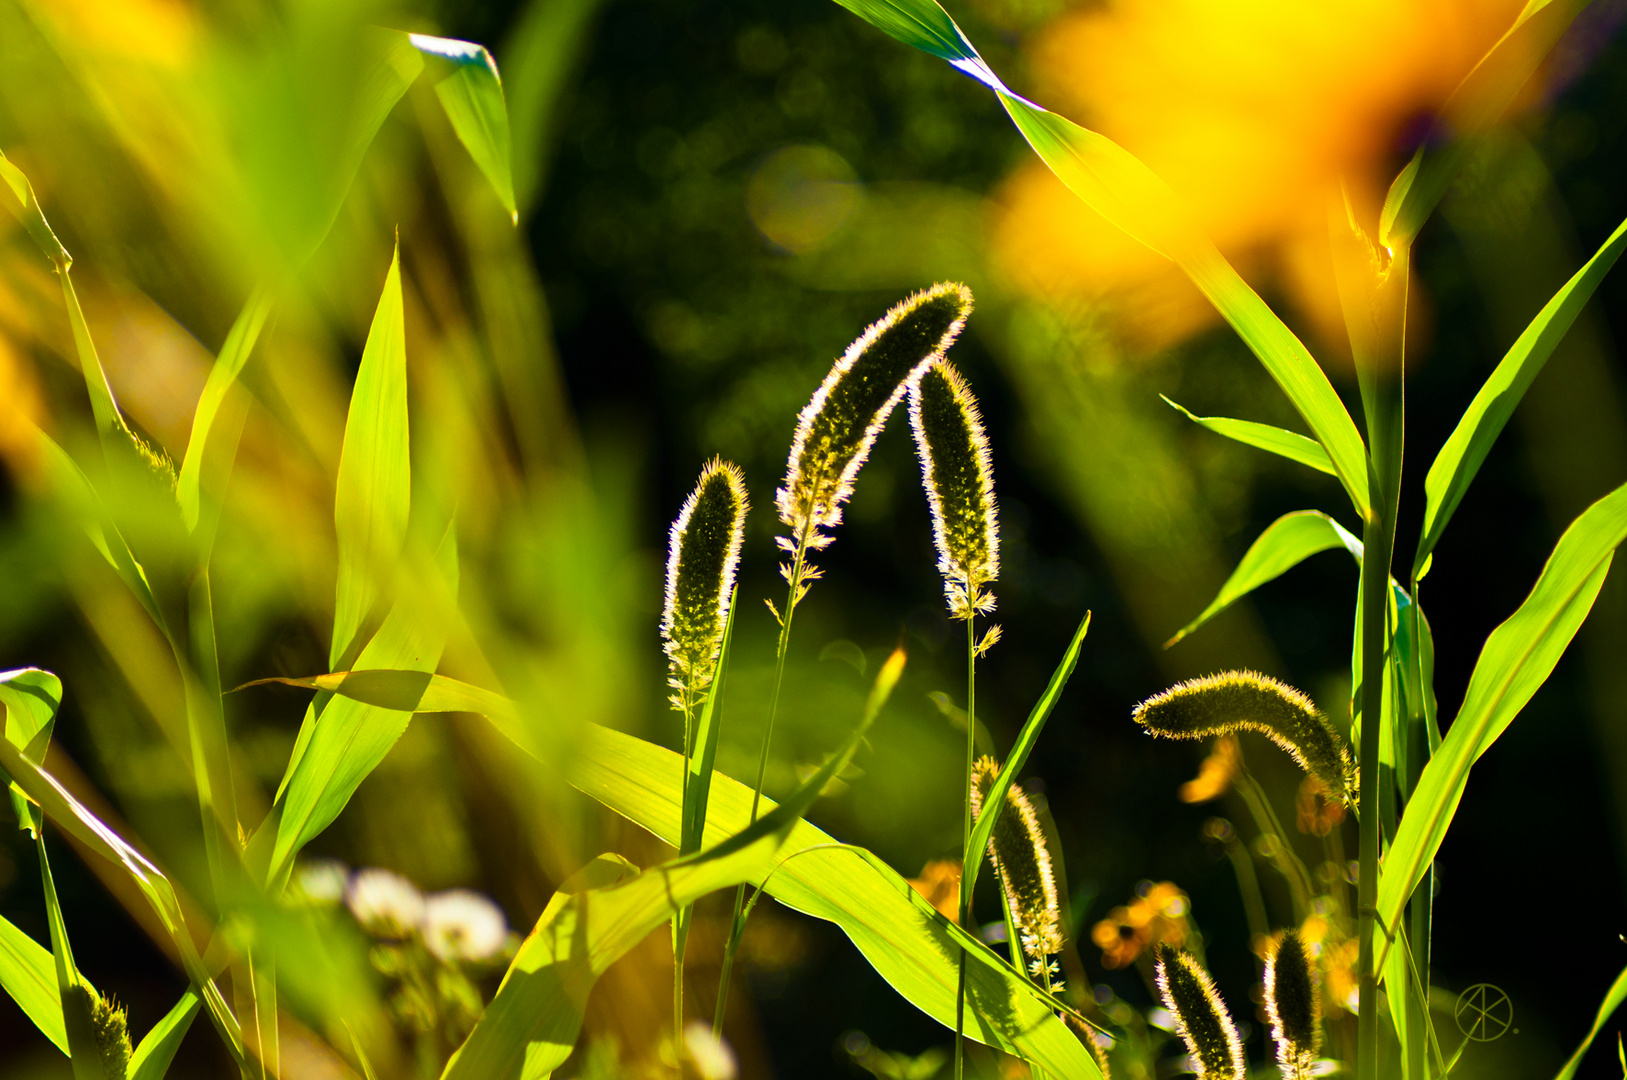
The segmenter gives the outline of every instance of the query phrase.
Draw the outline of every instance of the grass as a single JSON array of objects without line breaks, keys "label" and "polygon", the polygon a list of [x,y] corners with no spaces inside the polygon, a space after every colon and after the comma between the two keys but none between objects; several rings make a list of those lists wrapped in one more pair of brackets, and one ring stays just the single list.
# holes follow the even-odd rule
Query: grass
[{"label": "grass", "polygon": [[[247,524],[235,492],[251,394],[276,402],[296,428],[315,414],[255,367],[309,311],[308,275],[389,112],[427,73],[439,114],[418,105],[426,145],[459,144],[438,165],[485,201],[487,238],[520,222],[509,113],[495,59],[471,42],[353,27],[364,57],[318,171],[326,178],[276,220],[245,224],[278,235],[210,367],[176,468],[119,406],[70,271],[74,265],[22,168],[0,156],[0,196],[54,273],[94,438],[20,418],[30,500],[80,538],[67,576],[121,587],[129,642],[143,641],[189,791],[201,870],[183,882],[64,778],[48,756],[63,699],[93,675],[26,668],[0,674],[7,721],[0,757],[18,819],[37,850],[50,948],[0,919],[0,985],[81,1078],[159,1080],[200,1011],[241,1076],[288,1075],[285,1031],[368,1076],[526,1077],[576,1066],[592,987],[663,923],[671,922],[674,978],[664,1069],[712,1077],[698,1048],[686,1047],[686,955],[697,902],[733,889],[710,1024],[724,1031],[735,965],[760,896],[838,926],[895,992],[952,1033],[955,1080],[1012,1058],[1038,1077],[1147,1076],[1170,1048],[1142,1013],[1058,977],[1075,955],[1052,870],[1063,852],[1018,782],[1085,648],[1088,611],[1003,761],[978,762],[978,662],[1001,637],[989,616],[1001,567],[995,460],[972,389],[946,356],[973,312],[970,290],[947,282],[908,295],[855,339],[797,416],[776,507],[785,602],[776,608],[771,689],[761,718],[723,708],[740,598],[735,574],[748,537],[745,475],[721,460],[709,464],[671,529],[664,633],[680,753],[614,728],[614,686],[582,691],[599,673],[635,670],[602,607],[610,578],[588,472],[570,450],[546,449],[516,393],[463,415],[444,401],[472,391],[420,358],[408,286],[433,278],[398,229],[386,269],[367,271],[371,316],[335,447],[305,446],[332,491],[332,528],[315,547],[334,577],[323,671],[255,676],[316,692],[272,785],[245,771],[223,683],[223,644],[236,632],[220,589],[243,563],[218,558],[223,532],[283,525],[296,546],[311,536],[273,512]],[[1289,885],[1291,912],[1272,911],[1235,836],[1223,835],[1254,930],[1281,1076],[1318,1075],[1324,1046],[1355,1077],[1444,1078],[1459,1062],[1431,1004],[1432,867],[1477,763],[1543,685],[1592,609],[1627,530],[1627,484],[1598,499],[1565,529],[1525,601],[1485,640],[1461,706],[1444,731],[1435,703],[1433,630],[1420,605],[1439,541],[1511,415],[1627,243],[1626,222],[1541,310],[1479,390],[1426,471],[1424,529],[1399,579],[1394,549],[1403,478],[1411,244],[1462,162],[1460,143],[1424,148],[1394,180],[1383,208],[1329,207],[1330,253],[1364,410],[1360,429],[1312,353],[1221,255],[1173,190],[1124,148],[1011,92],[934,0],[842,0],[856,15],[983,83],[1046,165],[1106,220],[1179,266],[1258,358],[1311,434],[1175,408],[1209,431],[1339,480],[1356,530],[1321,508],[1287,513],[1260,535],[1219,593],[1170,643],[1315,554],[1341,547],[1358,561],[1348,709],[1251,672],[1214,674],[1148,697],[1133,717],[1152,735],[1196,740],[1263,734],[1305,772],[1293,814],[1247,771],[1242,740],[1216,750],[1203,798],[1236,788],[1272,867]],[[839,841],[804,818],[854,766],[906,669],[902,647],[881,664],[857,715],[827,718],[824,760],[778,802],[766,790],[797,612],[813,586],[879,432],[906,399],[948,614],[965,624],[964,770],[957,776],[959,892],[939,905],[871,849]],[[409,882],[399,920],[372,921],[312,887],[310,848],[353,804],[421,713],[481,716],[520,798],[551,824],[532,839],[557,886],[525,936],[474,952],[435,947]],[[72,837],[145,912],[189,984],[165,1017],[139,1034],[79,966],[46,851],[51,832]],[[1250,1065],[1178,889],[1145,892],[1105,934],[1158,993],[1199,1075],[1242,1079]],[[1455,93],[1448,109],[1470,132],[1496,122],[1575,9],[1530,6]],[[676,853],[641,867],[619,853],[581,851],[572,788],[665,841]],[[468,496],[453,448],[493,442],[548,461],[499,476],[509,522]],[[1355,899],[1305,866],[1283,821],[1324,837],[1329,865],[1342,865],[1344,815],[1356,821]],[[723,725],[760,732],[751,785],[717,768]],[[985,855],[994,867],[1007,955],[990,946],[975,901]],[[527,580],[526,558],[545,545],[571,551],[572,579]],[[1624,972],[1559,1080],[1568,1080],[1627,992]]]}]

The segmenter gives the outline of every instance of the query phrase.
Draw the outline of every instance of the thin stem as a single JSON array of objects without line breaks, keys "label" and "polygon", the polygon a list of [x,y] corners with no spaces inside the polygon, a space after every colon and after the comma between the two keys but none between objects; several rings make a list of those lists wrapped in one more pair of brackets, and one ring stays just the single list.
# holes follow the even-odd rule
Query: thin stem
[{"label": "thin stem", "polygon": [[[687,938],[687,916],[691,909],[686,906],[674,915],[672,923],[674,959],[673,1018],[674,1053],[681,1073],[683,1052],[683,975]],[[693,703],[690,691],[686,686],[682,696],[684,728],[683,741],[683,769],[681,790],[682,820],[687,821],[690,801],[694,796],[690,789],[690,769],[693,750]]]},{"label": "thin stem", "polygon": [[[759,812],[767,761],[782,688],[793,615],[801,596],[806,553],[814,525],[811,519],[804,525],[798,537],[789,579],[789,590],[777,645],[774,681],[768,718],[761,744],[750,817],[750,822],[755,824]],[[731,928],[721,968],[718,995],[713,1024],[714,1034],[721,1035],[726,1008],[733,961],[745,928],[743,913],[746,886],[743,882],[737,889],[731,923]]]},{"label": "thin stem", "polygon": [[[976,718],[975,713],[975,674],[976,646],[973,610],[969,607],[966,614],[967,640],[967,733],[963,795],[962,878],[966,879],[966,868],[971,856],[972,811],[971,788],[975,749]],[[959,958],[956,1018],[954,1080],[962,1080],[964,1065],[964,1031],[967,957],[963,949]],[[963,928],[972,929],[972,890],[962,889],[960,893],[960,922]]]},{"label": "thin stem", "polygon": [[1314,890],[1310,874],[1289,842],[1287,835],[1266,794],[1246,768],[1241,768],[1236,778],[1235,785],[1250,811],[1261,833],[1270,836],[1273,842],[1272,860],[1289,885],[1294,905],[1296,923],[1306,917]]}]

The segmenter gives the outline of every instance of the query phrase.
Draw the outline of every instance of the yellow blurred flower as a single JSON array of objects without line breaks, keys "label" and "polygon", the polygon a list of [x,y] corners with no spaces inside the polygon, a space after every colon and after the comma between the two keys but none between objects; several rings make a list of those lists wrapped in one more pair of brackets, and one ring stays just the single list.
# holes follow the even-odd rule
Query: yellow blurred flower
[{"label": "yellow blurred flower", "polygon": [[1103,952],[1102,963],[1109,969],[1123,968],[1134,962],[1144,951],[1160,943],[1179,948],[1186,942],[1190,929],[1188,919],[1190,901],[1186,894],[1170,881],[1155,884],[1144,882],[1138,887],[1137,896],[1129,905],[1113,909],[1106,918],[1098,922],[1092,930],[1092,940]]},{"label": "yellow blurred flower", "polygon": [[[1262,262],[1284,273],[1310,315],[1329,328],[1340,325],[1328,257],[1328,205],[1344,182],[1358,206],[1376,208],[1393,176],[1427,134],[1453,89],[1515,19],[1523,0],[1334,0],[1313,6],[1281,0],[1120,0],[1067,12],[1041,32],[1030,52],[1042,102],[1111,137],[1143,160],[1187,201],[1216,242],[1247,269]],[[1143,290],[1164,299],[1164,311],[1137,314],[1133,329],[1170,336],[1189,331],[1214,318],[1170,264],[1118,235],[1101,217],[1027,168],[1009,183],[995,247],[1020,284],[1044,295]]]},{"label": "yellow blurred flower", "polygon": [[1178,791],[1178,797],[1185,803],[1199,803],[1212,800],[1224,794],[1240,771],[1242,762],[1240,749],[1236,735],[1226,734],[1216,739],[1210,753],[1201,764],[1198,776],[1182,785]]},{"label": "yellow blurred flower", "polygon": [[1300,784],[1296,798],[1297,826],[1301,833],[1325,837],[1342,823],[1346,815],[1345,807],[1328,789],[1322,781],[1313,775],[1308,775]]},{"label": "yellow blurred flower", "polygon": [[952,922],[958,923],[959,892],[962,875],[962,869],[958,860],[940,859],[930,861],[924,866],[919,877],[908,881],[911,887],[929,901],[937,911]]},{"label": "yellow blurred flower", "polygon": [[1307,917],[1300,930],[1301,938],[1320,969],[1325,1009],[1356,1013],[1359,997],[1359,987],[1356,971],[1359,955],[1359,941],[1347,935],[1331,920],[1319,913]]}]

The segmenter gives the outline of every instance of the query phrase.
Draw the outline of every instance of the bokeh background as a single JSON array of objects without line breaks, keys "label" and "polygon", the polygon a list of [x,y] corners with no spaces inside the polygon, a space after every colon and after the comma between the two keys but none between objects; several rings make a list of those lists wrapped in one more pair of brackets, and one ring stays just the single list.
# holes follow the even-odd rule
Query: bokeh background
[{"label": "bokeh background", "polygon": [[[20,3],[0,1],[0,147],[28,173],[66,246],[116,394],[145,435],[179,461],[209,361],[253,283],[286,272],[298,285],[246,370],[247,425],[213,567],[224,684],[324,670],[333,581],[332,487],[349,387],[398,228],[407,301],[416,512],[458,515],[466,623],[441,670],[500,682],[559,723],[602,722],[675,746],[657,634],[665,531],[705,458],[718,453],[742,465],[754,498],[719,768],[749,780],[772,672],[773,621],[758,598],[780,596],[769,511],[796,413],[845,344],[905,292],[947,277],[969,283],[980,305],[953,355],[983,402],[994,451],[1005,550],[997,616],[1005,637],[980,668],[979,719],[1007,747],[1085,609],[1095,614],[1080,666],[1028,769],[1066,855],[1068,918],[1088,985],[1140,1008],[1151,1000],[1137,968],[1107,969],[1090,929],[1152,881],[1182,888],[1222,991],[1248,1025],[1251,1059],[1269,1057],[1250,998],[1259,977],[1233,864],[1204,828],[1223,816],[1247,844],[1255,831],[1235,792],[1201,805],[1178,799],[1206,748],[1151,742],[1129,722],[1131,705],[1182,677],[1246,665],[1283,677],[1347,720],[1354,565],[1337,552],[1316,557],[1170,650],[1161,644],[1206,604],[1255,535],[1284,511],[1319,507],[1355,528],[1335,481],[1204,432],[1161,402],[1300,428],[1264,371],[1177,271],[1114,232],[1040,167],[987,90],[822,0],[538,0],[527,3]],[[1352,0],[1310,8],[1271,0],[966,0],[950,10],[1012,87],[1126,144],[1193,202],[1218,243],[1306,341],[1359,415],[1326,265],[1326,188],[1343,178],[1357,202],[1379,197],[1455,83],[1519,9],[1507,0]],[[1479,764],[1439,860],[1433,980],[1447,995],[1489,981],[1511,996],[1517,1031],[1465,1054],[1457,1076],[1552,1076],[1627,958],[1627,583],[1617,574],[1549,684]],[[92,447],[88,410],[51,269],[7,219],[0,235],[0,668],[40,665],[68,688],[51,765],[132,831],[195,893],[207,889],[170,659],[107,569],[37,494],[15,414],[30,416],[71,449]],[[1484,377],[1547,298],[1627,215],[1627,2],[1594,0],[1502,128],[1485,137],[1416,248],[1406,395],[1410,428],[1398,551],[1416,541],[1426,466]],[[909,875],[958,849],[963,653],[942,605],[917,465],[900,415],[877,444],[820,581],[799,613],[768,789],[785,792],[849,725],[875,665],[897,643],[910,651],[908,673],[847,787],[811,816]],[[1627,277],[1609,277],[1525,400],[1440,545],[1421,598],[1435,629],[1440,717],[1453,716],[1484,636],[1519,604],[1564,525],[1627,476]],[[660,845],[511,755],[477,719],[420,717],[310,853],[491,894],[523,932],[563,876],[603,849],[651,864]],[[950,1037],[887,988],[836,930],[764,903],[755,918],[726,1032],[748,1077],[864,1076],[946,1046]],[[373,24],[485,42],[501,66],[512,121],[519,227],[511,226],[420,79],[359,162],[344,161],[333,119],[362,91],[357,52]],[[63,843],[53,862],[80,964],[143,1031],[169,1008],[185,981],[88,862]],[[672,978],[665,935],[655,934],[596,989],[587,1029],[635,1071],[654,1067]],[[227,698],[240,791],[274,792],[306,703],[296,690],[252,689]],[[0,829],[0,914],[45,941],[38,870],[25,836]],[[69,1076],[65,1062],[9,1002],[0,1002],[0,1075]],[[691,944],[692,1009],[709,1018],[727,898],[713,898]],[[223,1076],[228,1065],[207,1025],[196,1024],[173,1076]],[[1284,808],[1297,780],[1273,748],[1245,738],[1248,762]],[[350,167],[356,177],[310,262],[299,260]],[[1254,858],[1275,926],[1288,918],[1283,880]],[[312,1036],[302,1077],[339,1067]],[[1603,1046],[1580,1075],[1614,1076]]]}]

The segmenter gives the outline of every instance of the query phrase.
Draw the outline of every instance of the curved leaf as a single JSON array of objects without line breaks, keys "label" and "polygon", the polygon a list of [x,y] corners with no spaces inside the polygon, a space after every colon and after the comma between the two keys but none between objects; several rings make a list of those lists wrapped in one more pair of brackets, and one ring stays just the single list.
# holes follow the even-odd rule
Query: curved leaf
[{"label": "curved leaf", "polygon": [[1617,977],[1605,996],[1596,1015],[1595,1021],[1577,1049],[1556,1076],[1555,1080],[1573,1080],[1583,1058],[1602,1028],[1627,997],[1627,969],[1624,969]]},{"label": "curved leaf", "polygon": [[[210,373],[195,409],[188,443],[178,475],[177,496],[185,527],[190,531],[197,528],[200,515],[200,489],[204,456],[213,426],[226,397],[258,339],[272,306],[269,292],[261,287],[251,294],[231,328]],[[236,438],[233,434],[231,453],[235,453]]]},{"label": "curved leaf", "polygon": [[1212,602],[1195,619],[1180,630],[1166,643],[1165,648],[1172,646],[1249,592],[1274,579],[1312,555],[1342,546],[1361,562],[1362,542],[1321,511],[1306,510],[1288,513],[1271,524],[1251,546]]},{"label": "curved leaf", "polygon": [[44,1035],[65,1054],[70,1053],[52,953],[4,918],[0,916],[0,985]]},{"label": "curved leaf", "polygon": [[1329,475],[1337,475],[1326,452],[1319,443],[1296,433],[1261,423],[1221,417],[1199,417],[1161,393],[1160,398],[1194,422],[1222,436],[1278,455]]},{"label": "curved leaf", "polygon": [[420,52],[442,58],[454,65],[453,73],[435,85],[436,93],[456,133],[516,224],[518,220],[511,163],[511,137],[506,105],[497,64],[489,51],[483,46],[469,42],[420,34],[409,34],[409,40]]},{"label": "curved leaf", "polygon": [[1463,794],[1472,764],[1499,736],[1547,678],[1586,617],[1603,584],[1616,548],[1627,538],[1627,485],[1623,485],[1585,510],[1561,536],[1526,601],[1488,637],[1472,674],[1462,708],[1421,776],[1381,867],[1377,910],[1381,928],[1394,926],[1417,883],[1435,856]]},{"label": "curved leaf", "polygon": [[992,89],[1032,148],[1073,192],[1121,230],[1179,264],[1255,354],[1296,407],[1326,451],[1335,473],[1364,518],[1367,504],[1366,458],[1362,440],[1345,406],[1308,350],[1242,278],[1193,222],[1174,192],[1139,160],[1112,141],[1013,94],[992,71],[936,0],[838,0],[842,5],[899,40],[940,57]]},{"label": "curved leaf", "polygon": [[1623,222],[1584,266],[1552,298],[1526,328],[1479,391],[1429,469],[1425,482],[1426,502],[1424,524],[1413,568],[1414,577],[1421,577],[1426,562],[1489,451],[1530,386],[1627,244],[1627,221]]},{"label": "curved leaf", "polygon": [[191,1025],[201,1003],[196,993],[189,988],[172,1009],[143,1038],[135,1050],[129,1064],[128,1074],[129,1080],[162,1080]]}]

